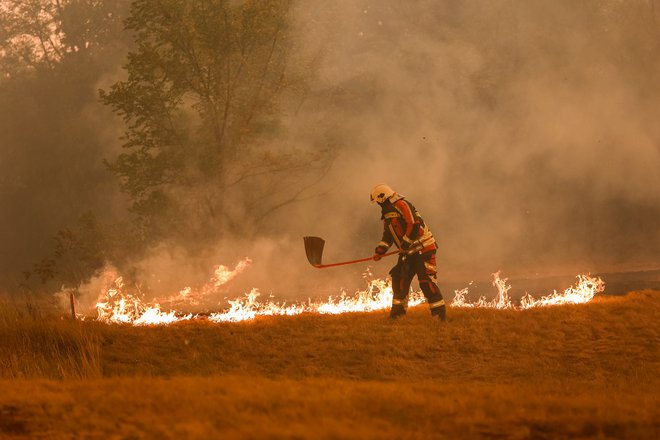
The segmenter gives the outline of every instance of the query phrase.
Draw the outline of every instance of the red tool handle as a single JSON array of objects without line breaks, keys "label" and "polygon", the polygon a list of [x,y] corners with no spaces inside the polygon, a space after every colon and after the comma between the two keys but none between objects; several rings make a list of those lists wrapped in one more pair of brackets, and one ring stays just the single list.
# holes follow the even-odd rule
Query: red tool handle
[{"label": "red tool handle", "polygon": [[[336,263],[329,264],[313,265],[314,267],[319,268],[324,268],[338,266],[351,264],[373,260],[373,257],[367,257],[369,258],[365,258],[351,261]],[[396,251],[392,251],[384,254],[380,257],[384,257],[392,255],[397,254],[401,251],[397,250]]]}]

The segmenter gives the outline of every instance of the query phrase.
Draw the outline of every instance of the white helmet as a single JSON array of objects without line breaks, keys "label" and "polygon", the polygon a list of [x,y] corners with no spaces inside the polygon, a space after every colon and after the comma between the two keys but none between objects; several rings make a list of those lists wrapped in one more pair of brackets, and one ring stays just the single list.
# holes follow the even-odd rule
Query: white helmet
[{"label": "white helmet", "polygon": [[372,189],[370,199],[372,203],[375,202],[382,203],[396,194],[396,193],[389,185],[385,184],[378,184]]}]

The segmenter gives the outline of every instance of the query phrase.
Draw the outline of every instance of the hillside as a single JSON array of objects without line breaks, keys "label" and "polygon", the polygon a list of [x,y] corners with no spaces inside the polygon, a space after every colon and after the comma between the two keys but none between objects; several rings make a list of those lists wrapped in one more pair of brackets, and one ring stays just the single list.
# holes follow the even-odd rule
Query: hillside
[{"label": "hillside", "polygon": [[0,388],[0,438],[62,438],[79,437],[102,438],[429,438],[550,438],[570,436],[582,438],[657,438],[660,433],[660,382],[656,372],[660,370],[660,291],[641,291],[618,297],[600,297],[588,304],[523,310],[450,309],[448,324],[431,321],[424,306],[412,310],[406,318],[391,323],[384,312],[332,316],[307,314],[293,317],[262,317],[250,322],[217,324],[198,320],[157,327],[138,327],[37,319],[5,309],[0,322]]}]

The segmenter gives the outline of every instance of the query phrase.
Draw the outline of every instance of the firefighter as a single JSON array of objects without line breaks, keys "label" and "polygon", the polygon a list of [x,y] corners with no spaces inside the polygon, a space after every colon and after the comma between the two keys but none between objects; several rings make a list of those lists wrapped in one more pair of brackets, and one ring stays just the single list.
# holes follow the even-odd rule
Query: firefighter
[{"label": "firefighter", "polygon": [[377,262],[394,243],[400,252],[397,264],[390,271],[392,281],[393,297],[390,315],[393,319],[406,314],[409,291],[413,278],[417,276],[420,287],[429,304],[431,315],[445,321],[446,317],[446,309],[444,300],[437,284],[436,253],[437,247],[434,237],[416,209],[404,196],[397,193],[386,184],[380,184],[375,186],[371,193],[371,203],[376,202],[381,208],[384,227],[382,238],[375,249],[373,259]]}]

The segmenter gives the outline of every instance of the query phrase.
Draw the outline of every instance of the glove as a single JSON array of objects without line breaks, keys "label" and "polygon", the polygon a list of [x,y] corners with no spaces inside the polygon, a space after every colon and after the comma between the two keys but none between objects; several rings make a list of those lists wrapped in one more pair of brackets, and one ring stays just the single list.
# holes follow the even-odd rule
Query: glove
[{"label": "glove", "polygon": [[374,261],[378,261],[382,258],[383,254],[385,254],[387,250],[388,249],[384,246],[383,246],[380,245],[375,248],[373,258]]},{"label": "glove", "polygon": [[404,253],[409,254],[413,254],[418,252],[422,250],[423,247],[419,240],[412,241],[406,237],[403,237],[401,245],[401,249]]},{"label": "glove", "polygon": [[403,252],[407,252],[414,246],[414,242],[411,240],[406,236],[403,236],[401,242],[401,250],[405,251]]}]

